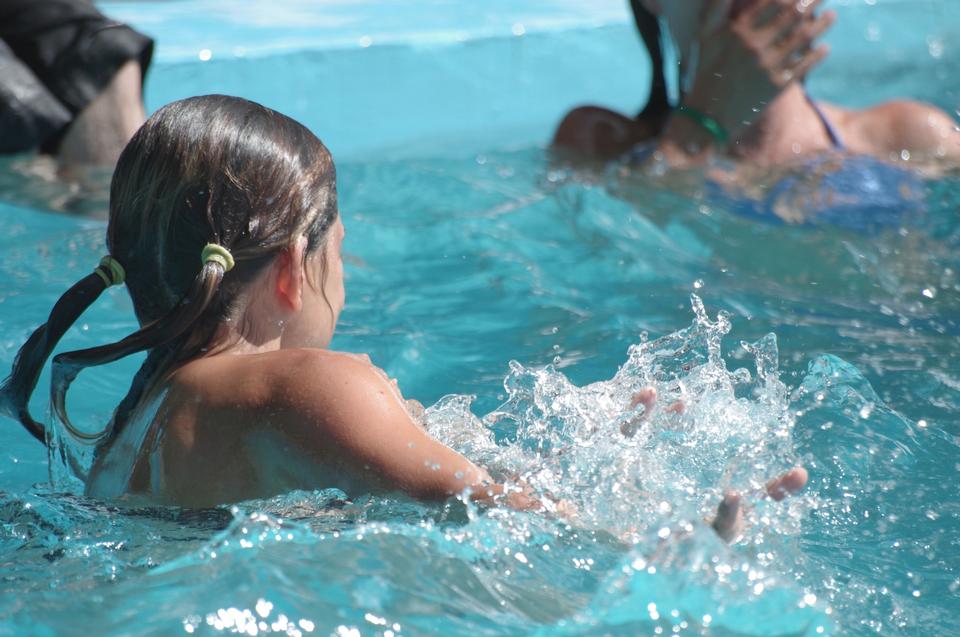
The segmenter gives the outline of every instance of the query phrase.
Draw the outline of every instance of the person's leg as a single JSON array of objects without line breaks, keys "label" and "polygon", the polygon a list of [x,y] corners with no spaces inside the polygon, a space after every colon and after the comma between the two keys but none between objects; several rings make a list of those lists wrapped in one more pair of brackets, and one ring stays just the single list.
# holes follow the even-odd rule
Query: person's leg
[{"label": "person's leg", "polygon": [[145,111],[142,99],[141,67],[138,61],[130,60],[122,66],[102,92],[80,112],[66,130],[59,144],[58,151],[59,158],[66,164],[86,164],[109,165],[114,164],[123,148],[145,119]]},{"label": "person's leg", "polygon": [[49,91],[72,115],[73,124],[57,131],[40,144],[41,152],[60,154],[64,162],[109,165],[115,160],[123,146],[145,117],[141,94],[143,76],[150,63],[153,47],[152,39],[102,15],[90,0],[3,0],[0,4],[0,36]]}]

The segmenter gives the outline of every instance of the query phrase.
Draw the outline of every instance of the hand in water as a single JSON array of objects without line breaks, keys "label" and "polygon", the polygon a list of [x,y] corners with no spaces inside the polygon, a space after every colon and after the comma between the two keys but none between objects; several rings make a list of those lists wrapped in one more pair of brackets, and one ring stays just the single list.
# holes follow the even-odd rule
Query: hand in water
[{"label": "hand in water", "polygon": [[[719,536],[727,542],[733,542],[737,540],[744,530],[743,498],[739,493],[732,491],[726,493],[717,510],[717,514],[712,522],[712,526]],[[796,467],[769,481],[766,486],[766,495],[774,500],[779,501],[799,491],[806,485],[808,478],[807,471],[802,467]]]},{"label": "hand in water", "polygon": [[[735,542],[744,530],[743,498],[739,492],[728,491],[718,506],[717,513],[710,525],[725,542]],[[807,484],[808,474],[804,467],[796,467],[769,481],[765,488],[765,495],[777,501],[800,491]],[[632,396],[630,407],[632,409],[642,405],[645,411],[636,418],[621,426],[624,436],[632,436],[638,426],[650,416],[656,405],[657,393],[654,387],[645,387]],[[681,401],[676,401],[664,409],[668,412],[683,413],[686,405]]]},{"label": "hand in water", "polygon": [[[645,387],[634,394],[631,400],[630,409],[635,409],[639,406],[644,406],[644,411],[633,418],[621,424],[621,433],[627,437],[632,437],[643,423],[650,418],[656,405],[657,397],[657,390],[653,387]],[[678,400],[666,407],[664,412],[671,413],[682,413],[685,409],[685,405],[682,401]]]},{"label": "hand in water", "polygon": [[815,14],[823,0],[707,0],[702,14],[698,39],[699,49],[695,79],[684,104],[703,112],[717,120],[733,139],[758,117],[763,108],[794,80],[802,79],[813,67],[824,59],[828,52],[826,45],[813,46],[814,42],[833,24],[836,15],[831,11]]}]

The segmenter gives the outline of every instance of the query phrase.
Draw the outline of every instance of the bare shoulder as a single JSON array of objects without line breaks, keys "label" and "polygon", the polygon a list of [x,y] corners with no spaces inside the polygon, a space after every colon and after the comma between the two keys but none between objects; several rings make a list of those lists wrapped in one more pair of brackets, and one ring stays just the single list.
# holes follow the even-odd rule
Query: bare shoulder
[{"label": "bare shoulder", "polygon": [[304,348],[276,352],[270,362],[273,391],[279,396],[298,401],[305,395],[315,398],[344,398],[346,394],[357,393],[366,396],[370,394],[391,393],[391,386],[385,373],[372,364],[368,356],[327,350]]},{"label": "bare shoulder", "polygon": [[316,427],[337,439],[343,434],[355,435],[358,423],[402,421],[410,421],[402,396],[385,372],[373,365],[368,356],[314,349],[298,349],[278,352],[270,363],[272,369],[268,401],[274,409],[282,410],[292,417],[288,422],[295,429],[305,425],[317,434]]},{"label": "bare shoulder", "polygon": [[[205,394],[198,402],[204,404],[203,425],[211,442],[204,448],[221,449],[217,442],[225,439],[238,440],[237,432],[268,433],[276,448],[271,454],[287,454],[291,460],[272,467],[268,473],[275,474],[297,457],[303,458],[324,484],[352,485],[350,489],[398,489],[420,498],[441,499],[490,478],[464,457],[435,440],[413,421],[395,384],[366,357],[317,349],[292,349],[256,355],[212,357],[205,366],[196,366],[189,372],[206,380]],[[248,458],[250,471],[266,473],[259,459],[266,453],[261,435],[255,445],[241,443],[235,456]],[[224,380],[209,380],[210,375]],[[291,479],[282,484],[297,483]]]},{"label": "bare shoulder", "polygon": [[866,152],[882,156],[905,151],[909,153],[941,158],[951,158],[960,156],[960,133],[957,129],[957,124],[949,114],[931,104],[910,100],[891,100],[866,109],[848,112],[846,123],[852,148],[857,151],[862,144]]},{"label": "bare shoulder", "polygon": [[384,417],[385,413],[406,412],[398,391],[383,372],[373,365],[367,356],[316,349],[304,348],[249,355],[219,355],[191,362],[176,372],[168,385],[168,396],[165,403],[173,407],[172,412],[185,417],[175,420],[188,424],[201,419],[208,424],[203,429],[212,436],[219,428],[210,426],[210,422],[223,422],[230,431],[262,428],[267,422],[272,429],[305,436],[350,427],[359,421]]}]

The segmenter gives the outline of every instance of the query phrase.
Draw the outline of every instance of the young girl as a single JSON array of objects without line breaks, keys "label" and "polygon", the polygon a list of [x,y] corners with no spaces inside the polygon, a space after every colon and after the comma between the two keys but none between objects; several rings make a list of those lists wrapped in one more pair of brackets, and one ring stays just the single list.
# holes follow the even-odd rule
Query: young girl
[{"label": "young girl", "polygon": [[[63,334],[107,286],[126,283],[141,329],[115,344],[56,355],[53,362],[52,406],[62,425],[78,436],[67,417],[66,392],[80,370],[144,351],[148,355],[108,426],[95,438],[96,452],[86,484],[88,494],[103,499],[133,494],[160,503],[194,508],[269,496],[295,489],[338,488],[349,495],[400,490],[418,498],[438,500],[468,491],[477,500],[497,500],[518,508],[541,508],[541,501],[525,491],[494,483],[487,472],[431,437],[414,422],[397,387],[367,357],[327,350],[344,302],[341,250],[344,228],[338,214],[334,164],[326,147],[302,125],[267,108],[239,98],[212,95],[180,100],[157,111],[132,138],[120,157],[112,180],[107,244],[110,256],[62,296],[47,320],[24,345],[0,394],[0,404],[42,442],[46,439],[46,427],[32,418],[26,406],[44,363]],[[768,489],[776,498],[802,487],[807,474],[797,468],[772,482]],[[722,535],[739,524],[739,497],[728,495],[715,524]],[[652,409],[655,395],[647,389],[636,398]]]}]

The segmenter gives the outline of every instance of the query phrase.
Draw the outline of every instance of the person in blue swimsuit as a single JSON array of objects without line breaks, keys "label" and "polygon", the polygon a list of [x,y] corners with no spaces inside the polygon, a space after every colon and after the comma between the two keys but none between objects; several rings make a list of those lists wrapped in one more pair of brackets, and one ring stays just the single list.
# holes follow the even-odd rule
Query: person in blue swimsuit
[{"label": "person in blue swimsuit", "polygon": [[[814,44],[836,19],[832,11],[817,12],[822,0],[631,0],[640,33],[651,55],[654,71],[649,103],[636,119],[595,105],[576,108],[563,119],[555,135],[554,147],[600,159],[620,157],[631,150],[635,162],[655,159],[675,168],[701,164],[717,154],[736,160],[738,166],[779,167],[813,175],[814,188],[805,187],[798,175],[790,175],[768,188],[745,188],[736,176],[707,181],[708,196],[749,215],[798,221],[798,207],[822,221],[857,226],[895,222],[904,211],[922,208],[924,185],[916,172],[891,162],[890,157],[930,160],[951,165],[960,164],[960,136],[951,117],[933,106],[910,100],[891,101],[864,110],[849,110],[810,99],[802,82],[807,73],[827,56],[827,46]],[[683,91],[678,105],[669,105],[663,68],[661,24],[666,25],[679,53]],[[850,218],[849,209],[857,209],[857,219]]]}]

